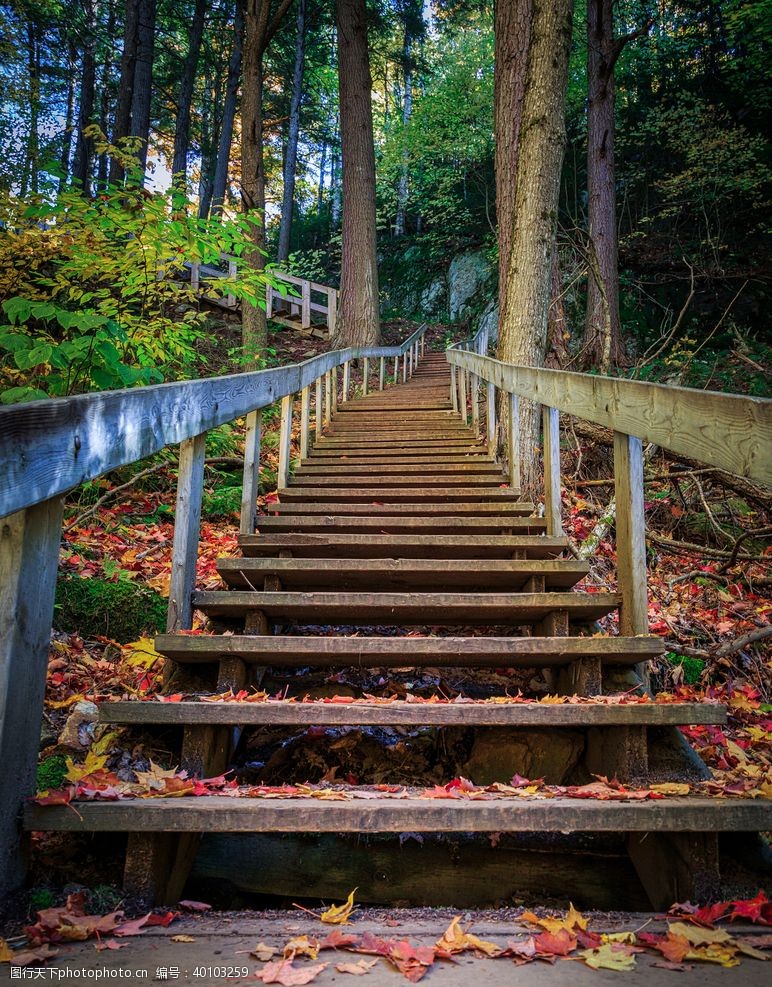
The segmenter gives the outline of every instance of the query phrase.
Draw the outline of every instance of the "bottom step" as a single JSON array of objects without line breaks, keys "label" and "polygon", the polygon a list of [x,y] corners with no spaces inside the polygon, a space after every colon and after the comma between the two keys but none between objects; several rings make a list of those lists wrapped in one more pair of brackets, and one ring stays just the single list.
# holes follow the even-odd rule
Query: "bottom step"
[{"label": "bottom step", "polygon": [[674,832],[758,831],[768,829],[772,823],[769,801],[696,796],[676,797],[642,801],[613,801],[596,799],[519,797],[473,798],[445,798],[386,797],[370,790],[363,795],[338,800],[314,798],[260,798],[217,796],[141,800],[100,804],[79,801],[68,806],[27,806],[23,817],[26,829],[35,831],[226,832],[461,832],[536,831],[570,833],[583,831]]}]

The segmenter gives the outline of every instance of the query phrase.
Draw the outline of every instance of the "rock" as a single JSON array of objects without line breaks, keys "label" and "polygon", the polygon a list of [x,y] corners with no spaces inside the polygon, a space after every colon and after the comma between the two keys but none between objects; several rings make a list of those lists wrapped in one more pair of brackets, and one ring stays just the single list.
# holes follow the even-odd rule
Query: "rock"
[{"label": "rock", "polygon": [[476,295],[489,290],[494,271],[484,251],[472,251],[453,257],[448,270],[448,292],[449,316],[451,321],[461,321],[471,313]]},{"label": "rock", "polygon": [[567,730],[554,731],[538,729],[487,728],[479,731],[474,741],[470,757],[462,768],[462,774],[478,785],[486,785],[497,781],[506,783],[516,774],[529,779],[544,778],[548,784],[560,784],[577,764],[584,748],[584,738],[581,733]]},{"label": "rock", "polygon": [[94,728],[98,719],[98,708],[94,703],[83,700],[74,704],[58,740],[58,745],[75,751],[81,751],[89,747],[93,739]]},{"label": "rock", "polygon": [[431,281],[423,290],[420,295],[419,304],[420,314],[427,317],[440,316],[447,312],[447,285],[444,277],[438,277]]},{"label": "rock", "polygon": [[489,345],[494,344],[498,336],[499,306],[495,299],[489,302],[480,317],[474,329],[475,334],[480,330],[487,331],[488,335]]}]

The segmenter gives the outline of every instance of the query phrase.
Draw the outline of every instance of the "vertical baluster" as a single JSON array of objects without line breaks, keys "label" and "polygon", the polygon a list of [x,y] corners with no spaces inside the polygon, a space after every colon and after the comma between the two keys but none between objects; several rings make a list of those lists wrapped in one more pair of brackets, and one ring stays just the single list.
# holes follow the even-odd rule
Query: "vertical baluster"
[{"label": "vertical baluster", "polygon": [[337,289],[328,289],[327,296],[327,322],[329,335],[332,336],[335,331],[337,319],[337,313],[338,293]]},{"label": "vertical baluster", "polygon": [[308,457],[309,447],[310,406],[310,389],[307,385],[301,391],[300,441],[300,455],[301,461]]},{"label": "vertical baluster", "polygon": [[279,462],[277,482],[277,487],[281,489],[287,486],[289,477],[291,446],[291,440],[293,405],[293,394],[282,397],[281,412],[281,425],[279,449]]},{"label": "vertical baluster", "polygon": [[332,404],[331,383],[332,373],[328,370],[325,374],[325,405],[324,418],[325,424],[329,425],[332,417]]},{"label": "vertical baluster", "polygon": [[508,444],[508,451],[510,486],[519,492],[521,483],[520,438],[519,397],[514,393],[509,393],[508,409],[509,413]]},{"label": "vertical baluster", "polygon": [[399,366],[399,356],[395,356],[394,361],[394,366],[393,381],[395,384],[398,382]]},{"label": "vertical baluster", "polygon": [[458,412],[459,406],[457,388],[457,381],[456,366],[451,363],[450,370],[450,397],[453,412]]},{"label": "vertical baluster", "polygon": [[253,534],[255,529],[256,502],[259,491],[259,467],[261,432],[262,411],[259,409],[248,414],[246,420],[245,456],[244,463],[240,523],[240,534]]},{"label": "vertical baluster", "polygon": [[[234,279],[237,277],[237,265],[235,260],[229,258],[228,263],[228,279]],[[226,303],[229,308],[236,308],[236,297],[231,293],[229,293],[226,299]]]},{"label": "vertical baluster", "polygon": [[322,386],[322,376],[320,375],[315,382],[315,424],[316,440],[321,439],[323,432],[323,409]]},{"label": "vertical baluster", "polygon": [[350,386],[351,368],[351,361],[347,360],[344,364],[343,371],[343,386],[342,401],[346,403],[349,399]]},{"label": "vertical baluster", "polygon": [[383,391],[385,386],[385,359],[382,355],[379,360],[379,390]]},{"label": "vertical baluster", "polygon": [[402,353],[402,375],[403,383],[407,382],[408,376],[408,364],[407,353]]},{"label": "vertical baluster", "polygon": [[332,378],[332,407],[331,409],[333,414],[337,412],[338,408],[338,367],[336,366],[331,370]]},{"label": "vertical baluster", "polygon": [[486,415],[487,437],[488,452],[492,454],[495,450],[496,428],[496,414],[495,385],[491,382],[487,382],[487,410]]},{"label": "vertical baluster", "polygon": [[614,468],[616,511],[616,538],[618,585],[622,600],[620,608],[620,634],[634,636],[649,633],[646,564],[643,452],[641,440],[615,431],[614,436]]},{"label": "vertical baluster", "polygon": [[480,418],[479,399],[479,390],[478,385],[479,379],[477,375],[472,372],[470,380],[471,409],[472,415],[472,425],[475,430],[479,429]]},{"label": "vertical baluster", "polygon": [[274,288],[270,284],[266,284],[266,318],[271,319],[273,311]]},{"label": "vertical baluster", "polygon": [[467,375],[466,370],[460,369],[459,375],[460,393],[460,411],[462,420],[465,426],[468,422],[467,401]]},{"label": "vertical baluster", "polygon": [[301,328],[306,329],[311,327],[311,311],[310,307],[311,301],[311,288],[309,280],[303,280],[301,288]]},{"label": "vertical baluster", "polygon": [[558,537],[562,536],[561,497],[559,409],[543,406],[543,442],[545,514],[547,522],[546,535]]},{"label": "vertical baluster", "polygon": [[363,396],[367,396],[369,389],[369,358],[365,356],[364,360],[363,371],[363,388],[362,390]]},{"label": "vertical baluster", "polygon": [[205,460],[205,432],[180,443],[175,521],[167,625],[168,632],[191,629],[192,625],[192,594],[195,587]]},{"label": "vertical baluster", "polygon": [[192,262],[190,270],[191,272],[190,277],[191,291],[198,295],[200,288],[200,264],[197,262]]}]

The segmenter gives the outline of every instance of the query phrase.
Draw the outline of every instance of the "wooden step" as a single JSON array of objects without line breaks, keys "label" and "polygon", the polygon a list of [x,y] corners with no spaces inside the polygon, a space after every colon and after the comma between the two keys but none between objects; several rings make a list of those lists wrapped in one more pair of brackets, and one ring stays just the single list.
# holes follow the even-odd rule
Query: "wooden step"
[{"label": "wooden step", "polygon": [[434,517],[457,517],[472,516],[482,520],[493,517],[509,518],[518,516],[527,517],[534,513],[535,505],[519,501],[487,504],[455,502],[438,504],[429,502],[412,503],[370,504],[321,504],[290,501],[285,503],[278,502],[264,507],[266,514],[258,516],[258,523],[263,516],[286,515],[300,516],[305,515],[335,516],[339,514],[363,516],[376,520],[385,516],[429,518]]},{"label": "wooden step", "polygon": [[401,467],[440,467],[460,465],[472,465],[500,469],[500,465],[482,449],[475,449],[473,453],[442,456],[401,456],[395,457],[363,454],[359,455],[334,454],[313,456],[313,453],[301,461],[301,468],[314,467],[369,467],[376,466]]},{"label": "wooden step", "polygon": [[384,477],[393,475],[402,476],[414,475],[443,476],[492,475],[505,482],[506,478],[501,466],[489,459],[479,462],[462,461],[457,463],[417,463],[383,464],[377,469],[373,469],[373,463],[361,464],[350,462],[316,463],[305,460],[295,472],[295,477],[338,476],[355,478],[366,477],[376,474]]},{"label": "wooden step", "polygon": [[415,516],[401,517],[397,516],[355,517],[344,515],[316,516],[284,514],[277,517],[258,517],[257,528],[259,532],[301,532],[308,533],[329,531],[359,533],[421,533],[460,534],[468,532],[472,534],[494,534],[498,533],[525,534],[543,533],[546,526],[546,519],[534,517],[461,517],[455,516],[446,517],[435,515],[429,517]]},{"label": "wooden step", "polygon": [[299,470],[290,480],[290,486],[297,485],[320,492],[317,488],[347,488],[356,489],[358,481],[370,489],[382,486],[392,490],[408,488],[439,488],[439,492],[443,495],[457,488],[494,489],[501,488],[507,480],[499,470],[494,473],[438,473],[422,472],[417,474],[400,472],[382,475],[373,470],[353,475],[346,471],[341,474],[326,475]]},{"label": "wooden step", "polygon": [[381,503],[399,501],[415,502],[426,501],[448,501],[480,502],[515,501],[519,500],[519,492],[511,489],[496,486],[422,487],[341,487],[337,486],[328,489],[317,487],[291,485],[278,491],[281,500],[302,500],[311,502],[332,501],[349,501]]},{"label": "wooden step", "polygon": [[514,553],[525,553],[526,559],[553,558],[567,547],[567,539],[547,536],[505,535],[431,535],[319,534],[280,533],[261,535],[244,535],[239,537],[239,545],[244,555],[254,557],[274,556],[283,551],[289,551],[300,557],[379,558],[435,558],[504,559],[513,558]]},{"label": "wooden step", "polygon": [[297,591],[377,589],[400,590],[433,588],[438,591],[461,589],[472,591],[495,589],[521,591],[531,578],[544,577],[548,589],[565,589],[573,586],[589,572],[587,563],[568,561],[456,560],[451,568],[446,561],[426,559],[244,559],[222,558],[217,561],[217,570],[224,581],[230,588],[261,589],[266,576],[278,576],[284,589]]},{"label": "wooden step", "polygon": [[181,702],[121,701],[100,703],[98,722],[116,724],[147,724],[294,725],[357,726],[361,725],[559,727],[696,725],[701,724],[724,725],[727,720],[726,708],[714,703],[630,704],[591,703],[571,704],[458,702],[444,703],[423,703],[398,700],[387,703],[293,702],[285,700],[270,700],[258,702]]},{"label": "wooden step", "polygon": [[566,612],[574,620],[593,621],[618,608],[620,597],[612,593],[585,594],[566,592],[505,594],[497,593],[384,593],[221,591],[202,591],[193,594],[194,607],[211,616],[233,618],[243,617],[251,611],[260,611],[273,621],[294,621],[325,625],[347,623],[359,625],[496,625],[519,626],[541,620],[558,611]]},{"label": "wooden step", "polygon": [[488,800],[451,799],[385,798],[370,790],[367,798],[341,801],[315,798],[259,798],[216,796],[105,802],[78,801],[74,806],[25,806],[24,827],[33,831],[116,832],[130,831],[163,832],[548,832],[686,832],[757,831],[769,827],[769,807],[765,801],[746,798],[723,799],[700,796],[672,797],[659,800],[611,801],[593,799],[508,797]]},{"label": "wooden step", "polygon": [[286,635],[270,636],[238,635],[199,635],[167,634],[156,637],[155,646],[158,652],[180,663],[211,663],[226,657],[238,657],[250,664],[278,667],[333,666],[390,667],[456,667],[561,668],[583,658],[597,658],[604,665],[633,665],[661,655],[664,651],[661,639],[653,636],[627,637],[342,637]]},{"label": "wooden step", "polygon": [[486,446],[478,441],[466,443],[446,443],[439,447],[434,444],[415,443],[408,446],[398,443],[382,443],[372,444],[363,439],[357,443],[334,443],[320,442],[316,444],[309,454],[309,462],[315,461],[319,458],[344,458],[353,460],[360,458],[381,457],[390,461],[401,460],[410,461],[418,457],[423,458],[430,457],[430,461],[444,461],[446,457],[483,457],[493,459]]}]

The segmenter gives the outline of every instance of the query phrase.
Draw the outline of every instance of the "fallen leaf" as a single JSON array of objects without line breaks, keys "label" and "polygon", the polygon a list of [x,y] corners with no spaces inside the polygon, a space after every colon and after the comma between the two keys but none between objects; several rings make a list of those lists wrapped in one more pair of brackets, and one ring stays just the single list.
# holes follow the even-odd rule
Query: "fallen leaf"
[{"label": "fallen leaf", "polygon": [[634,970],[636,965],[635,957],[623,943],[607,943],[597,948],[583,951],[579,954],[587,965],[595,969],[607,969],[625,972]]},{"label": "fallen leaf", "polygon": [[13,952],[4,939],[0,938],[0,962],[10,962],[13,958]]},{"label": "fallen leaf", "polygon": [[272,958],[278,951],[262,942],[257,944],[254,949],[250,951],[250,954],[262,962],[266,962]]},{"label": "fallen leaf", "polygon": [[354,895],[357,889],[356,887],[349,895],[344,905],[332,906],[321,914],[321,921],[330,924],[346,924],[354,906]]},{"label": "fallen leaf", "polygon": [[460,928],[460,916],[453,919],[441,939],[437,941],[436,945],[439,950],[449,954],[453,954],[470,950],[475,950],[492,957],[500,955],[502,951],[496,944],[482,940],[471,934],[463,932]]},{"label": "fallen leaf", "polygon": [[347,973],[356,976],[362,976],[368,974],[372,967],[378,963],[378,959],[368,960],[363,959],[355,963],[344,963],[336,964],[335,969],[341,973]]},{"label": "fallen leaf", "polygon": [[724,929],[707,929],[698,927],[686,923],[677,922],[669,924],[669,933],[685,938],[692,946],[698,946],[708,944],[728,943],[732,937]]},{"label": "fallen leaf", "polygon": [[59,951],[51,948],[48,944],[44,944],[33,949],[20,950],[12,952],[12,958],[8,962],[17,967],[25,967],[31,965],[38,965],[49,959],[59,955]]},{"label": "fallen leaf", "polygon": [[182,900],[178,903],[180,907],[187,911],[196,912],[208,912],[213,907],[209,904],[201,902],[189,900]]},{"label": "fallen leaf", "polygon": [[311,982],[327,967],[328,963],[323,963],[313,966],[295,967],[290,959],[286,959],[276,962],[268,962],[262,970],[257,974],[257,978],[268,984],[274,983],[290,987],[297,987]]},{"label": "fallen leaf", "polygon": [[317,940],[312,940],[306,935],[292,938],[284,947],[283,952],[284,958],[292,959],[296,956],[306,956],[311,959],[316,959],[319,951],[320,945]]},{"label": "fallen leaf", "polygon": [[536,948],[538,953],[556,956],[568,956],[576,946],[577,940],[575,936],[566,928],[560,928],[554,932],[546,930],[535,937]]},{"label": "fallen leaf", "polygon": [[197,941],[194,937],[184,934],[179,934],[171,937],[169,941],[176,943],[191,943]]},{"label": "fallen leaf", "polygon": [[125,947],[129,945],[128,943],[124,942],[119,943],[116,939],[108,939],[106,940],[101,940],[95,944],[96,951],[100,952],[106,950],[117,950]]}]

